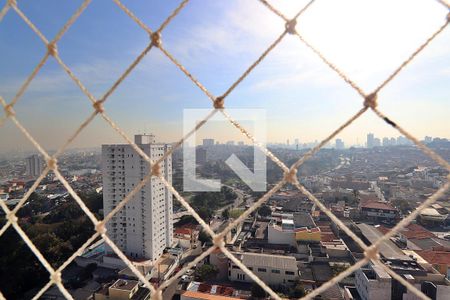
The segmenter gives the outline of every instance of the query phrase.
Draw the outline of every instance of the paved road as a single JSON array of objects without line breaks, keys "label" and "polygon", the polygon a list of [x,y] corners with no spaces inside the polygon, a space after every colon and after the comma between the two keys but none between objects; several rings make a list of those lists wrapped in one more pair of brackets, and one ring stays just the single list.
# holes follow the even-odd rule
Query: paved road
[{"label": "paved road", "polygon": [[237,196],[234,201],[234,202],[221,208],[217,210],[216,215],[219,216],[221,215],[222,211],[227,210],[225,209],[230,209],[239,207],[240,205],[244,203],[244,201],[245,193],[241,190],[232,186],[227,185],[223,185],[233,190],[237,195]]}]

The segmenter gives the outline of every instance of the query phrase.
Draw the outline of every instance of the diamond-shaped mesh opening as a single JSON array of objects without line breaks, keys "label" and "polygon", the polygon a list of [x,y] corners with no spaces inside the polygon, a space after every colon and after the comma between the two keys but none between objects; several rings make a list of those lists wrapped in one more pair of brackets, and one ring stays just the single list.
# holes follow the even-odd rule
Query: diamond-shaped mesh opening
[{"label": "diamond-shaped mesh opening", "polygon": [[[9,101],[5,100],[3,94],[0,99],[5,111],[5,117],[9,118],[34,145],[48,163],[48,167],[45,171],[52,170],[56,176],[86,215],[95,226],[96,233],[73,254],[62,266],[66,267],[75,256],[80,254],[97,238],[101,235],[105,242],[124,263],[129,267],[131,272],[151,291],[153,299],[161,299],[163,289],[179,278],[187,269],[191,268],[218,248],[225,255],[239,268],[275,299],[281,299],[267,284],[260,280],[225,247],[224,236],[251,213],[256,210],[287,183],[293,185],[318,206],[351,239],[362,249],[361,259],[343,272],[335,271],[337,275],[304,297],[306,299],[311,299],[317,295],[322,294],[349,275],[364,266],[370,261],[382,268],[414,294],[423,299],[428,299],[424,294],[378,260],[379,253],[383,243],[407,225],[424,209],[436,201],[449,189],[450,185],[448,181],[411,213],[369,247],[351,230],[305,188],[299,182],[295,171],[324,145],[355,120],[370,109],[388,124],[414,143],[418,148],[446,170],[450,170],[448,162],[418,140],[411,134],[381,112],[377,107],[377,94],[438,35],[448,26],[448,18],[408,57],[374,90],[366,93],[344,72],[304,38],[300,27],[296,26],[296,20],[291,20],[265,0],[261,0],[262,4],[280,18],[282,22],[286,22],[285,33],[268,48],[261,55],[234,84],[230,86],[222,97],[217,98],[200,82],[165,48],[160,34],[185,6],[187,1],[182,2],[161,25],[155,34],[151,29],[118,0],[113,1],[148,34],[152,34],[151,42],[99,102],[59,56],[56,45],[69,28],[83,12],[91,1],[85,0],[51,43],[50,41],[18,7],[16,0],[10,0],[0,9],[0,22],[9,13],[18,15],[36,34],[48,48],[48,53],[18,92],[19,97]],[[103,103],[108,97],[142,59],[151,48],[158,48],[173,63],[203,92],[213,101],[215,111],[222,112],[245,136],[246,130],[223,109],[226,98],[252,71],[287,34],[298,36],[301,41],[326,64],[363,97],[363,107],[325,139],[291,166],[286,166],[262,145],[253,140],[277,166],[283,169],[283,179],[272,186],[270,190],[257,200],[242,214],[219,233],[214,233],[185,200],[155,168],[151,175],[158,177],[202,227],[212,238],[213,246],[206,249],[203,253],[177,272],[175,276],[158,286],[149,282],[139,270],[139,266],[133,265],[105,233],[105,220],[100,222],[59,171],[56,158],[62,153],[62,148],[55,157],[51,157],[33,137],[20,121],[20,115],[16,116],[14,106],[44,63],[47,57],[52,55],[94,105],[95,111],[92,116],[85,121],[64,146],[65,147],[90,123],[96,114],[100,114],[106,122],[114,128],[139,154],[143,154],[139,149],[104,111]],[[20,222],[16,214],[36,187],[34,185],[13,212],[1,201],[1,207],[5,213],[7,222],[3,226],[0,232],[3,237],[7,230],[12,230],[11,225],[50,274],[50,280],[38,296],[54,284],[66,298],[73,298],[64,286],[61,277],[61,270],[55,271],[20,226]],[[127,205],[126,201],[132,198],[140,189],[136,188],[119,203],[120,207]],[[301,19],[313,2],[311,1],[295,15],[295,19]],[[153,169],[155,163],[144,155],[145,159]],[[173,147],[178,149],[183,139]]]}]

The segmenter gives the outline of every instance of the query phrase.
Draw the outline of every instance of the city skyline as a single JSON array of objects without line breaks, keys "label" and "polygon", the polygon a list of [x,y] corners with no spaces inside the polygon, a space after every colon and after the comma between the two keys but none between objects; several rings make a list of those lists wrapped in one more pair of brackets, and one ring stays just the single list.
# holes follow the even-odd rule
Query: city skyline
[{"label": "city skyline", "polygon": [[[351,1],[342,7],[334,3],[315,3],[302,20],[302,33],[332,61],[367,92],[375,87],[421,44],[444,19],[446,12],[438,3],[426,1],[392,3],[385,1],[370,4]],[[225,108],[262,108],[268,111],[268,141],[302,140],[311,141],[323,139],[361,108],[362,100],[312,53],[297,40],[288,36],[227,99]],[[225,91],[279,34],[284,25],[268,10],[257,3],[230,2],[226,4],[206,2],[200,10],[197,3],[190,3],[163,35],[163,43],[214,95]],[[168,61],[157,49],[153,49],[132,74],[119,87],[106,103],[106,111],[131,138],[134,132],[145,131],[157,132],[168,141],[175,141],[182,137],[181,119],[184,108],[211,108],[211,102]],[[61,57],[94,95],[100,97],[121,74],[148,42],[148,37],[115,5],[100,2],[92,4],[61,40],[58,47]],[[448,48],[449,32],[445,31],[378,95],[380,109],[418,138],[428,135],[449,138],[450,125],[447,121],[448,102],[446,98],[450,73],[446,63],[450,56]],[[62,145],[92,110],[87,99],[51,57],[15,107],[18,118],[45,149],[55,149]],[[4,54],[0,60],[5,67],[0,70],[0,94],[8,103],[47,49],[17,15],[7,14],[0,29],[0,51]],[[43,33],[50,39],[77,7],[77,3],[61,3],[48,5],[46,12],[55,18],[45,18],[39,4],[24,2],[20,6]],[[398,136],[397,132],[369,111],[338,136],[348,145],[362,143],[367,132],[374,132],[378,136]],[[98,116],[73,143],[70,147],[90,147],[100,143],[116,143],[124,141]],[[0,129],[0,152],[22,149],[32,149],[31,145],[11,122],[7,121]],[[153,28],[174,8],[175,4],[143,4],[129,4]],[[279,4],[286,15],[293,15],[304,3]],[[216,139],[233,140],[240,132],[230,126],[230,130],[222,131]],[[375,26],[377,13],[384,12],[384,22]],[[326,18],[338,26],[323,26],[319,20]],[[407,3],[408,13],[398,14]],[[115,19],[113,29],[106,20]],[[338,13],[331,13],[334,7]]]},{"label": "city skyline", "polygon": [[[266,142],[267,147],[280,146],[287,146],[293,149],[295,149],[298,144],[300,148],[308,148],[312,147],[321,141],[317,139],[313,140],[304,140],[297,138],[288,138],[283,140],[269,141]],[[372,148],[367,146],[367,141],[366,136],[371,133],[367,133],[360,138],[356,138],[355,143],[350,143],[340,138],[339,135],[331,141],[322,147],[324,148],[330,148],[347,149],[351,147],[362,148]],[[214,140],[214,145],[218,144],[222,145],[237,146],[252,146],[253,144],[251,140],[238,139],[234,140],[230,139],[217,139],[210,137],[198,137],[195,146],[204,146],[204,139],[210,139]],[[378,146],[413,145],[413,142],[409,140],[405,137],[400,135],[387,136],[378,136],[379,142]],[[119,139],[85,147],[68,147],[66,151],[91,151],[100,151],[102,144],[112,144],[123,143],[125,142]],[[0,152],[1,155],[7,155],[12,153],[35,154],[39,154],[38,150],[30,146],[29,148],[21,148],[7,149]],[[424,137],[419,137],[419,140],[427,143],[432,142],[433,138],[450,140],[450,139],[446,137],[425,135]],[[161,143],[174,144],[179,141],[170,141],[158,139],[157,141]],[[336,147],[336,142],[338,139],[343,145],[340,147]],[[386,145],[384,142],[387,138],[391,143]],[[57,149],[46,149],[51,152]],[[152,134],[149,132],[145,133],[143,132],[139,134]],[[402,143],[397,143],[400,138]],[[189,143],[185,145],[192,147]],[[395,143],[391,144],[394,139]]]}]

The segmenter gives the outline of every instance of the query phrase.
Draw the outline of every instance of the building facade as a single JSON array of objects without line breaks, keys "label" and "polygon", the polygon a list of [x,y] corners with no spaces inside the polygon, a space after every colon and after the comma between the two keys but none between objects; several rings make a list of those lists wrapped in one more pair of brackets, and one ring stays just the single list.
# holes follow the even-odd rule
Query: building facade
[{"label": "building facade", "polygon": [[[288,284],[286,285],[294,284],[299,278],[299,274],[297,264],[295,257],[288,256],[254,253],[234,253],[235,256],[249,269],[265,283],[271,285]],[[230,281],[252,282],[254,281],[230,260],[228,270],[228,277]]]},{"label": "building facade", "polygon": [[[132,199],[106,224],[108,235],[123,252],[131,258],[138,259],[157,260],[162,254],[164,249],[173,245],[173,216],[172,195],[158,178],[152,177],[142,189],[138,191]],[[103,198],[105,216],[116,207],[118,203],[138,185],[151,170],[148,163],[133,149],[131,145],[102,145]],[[135,144],[154,161],[163,156],[172,147],[168,144],[156,143],[153,135],[135,135]],[[170,184],[172,181],[172,160],[170,155],[160,163],[160,170],[162,175]],[[107,254],[112,252],[107,246]]]},{"label": "building facade", "polygon": [[368,134],[367,135],[367,143],[366,141],[367,148],[373,148],[374,146],[374,134],[370,133]]},{"label": "building facade", "polygon": [[335,142],[335,146],[337,150],[343,150],[345,147],[345,145],[342,139],[336,139]]},{"label": "building facade", "polygon": [[39,155],[34,154],[29,157],[26,158],[26,175],[32,177],[39,177],[41,174],[43,170],[43,162]]},{"label": "building facade", "polygon": [[355,273],[355,282],[356,288],[362,300],[381,299],[392,299],[391,293],[392,285],[392,280],[391,276],[378,266],[371,266],[371,268],[366,268],[358,269]]},{"label": "building facade", "polygon": [[361,217],[362,217],[368,220],[380,221],[395,222],[399,216],[399,211],[388,202],[376,201],[367,201],[359,204],[359,209]]},{"label": "building facade", "polygon": [[213,139],[203,139],[203,146],[206,147],[214,146],[215,142],[215,140]]}]

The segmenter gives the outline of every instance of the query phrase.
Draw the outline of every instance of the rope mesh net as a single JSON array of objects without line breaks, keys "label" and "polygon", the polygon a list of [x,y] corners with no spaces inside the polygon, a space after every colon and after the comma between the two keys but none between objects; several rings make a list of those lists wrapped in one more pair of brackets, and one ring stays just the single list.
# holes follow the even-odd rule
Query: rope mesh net
[{"label": "rope mesh net", "polygon": [[[16,13],[33,31],[47,47],[47,52],[21,86],[10,103],[0,96],[0,101],[4,109],[4,115],[0,119],[0,129],[8,119],[14,124],[35,147],[46,160],[47,166],[16,206],[11,211],[2,200],[0,206],[6,214],[6,222],[0,230],[0,237],[11,225],[50,275],[48,283],[32,298],[38,300],[52,285],[56,285],[61,293],[68,299],[74,299],[62,282],[61,273],[75,258],[83,253],[97,238],[101,237],[105,242],[151,292],[151,299],[162,299],[162,291],[217,248],[255,282],[259,285],[274,299],[282,299],[271,288],[260,279],[226,248],[224,239],[225,235],[246,218],[286,184],[290,183],[309,199],[364,250],[364,258],[300,299],[312,299],[371,261],[401,283],[411,292],[421,299],[429,299],[427,296],[381,261],[378,250],[381,244],[396,234],[416,218],[421,211],[432,204],[450,189],[450,174],[444,185],[374,244],[368,246],[349,228],[341,221],[318,199],[299,182],[296,173],[297,169],[350,124],[370,110],[410,140],[422,151],[438,164],[450,172],[450,164],[377,108],[377,94],[391,81],[428,45],[445,29],[450,21],[450,14],[429,38],[420,45],[376,88],[368,93],[362,89],[308,41],[296,27],[297,23],[315,0],[309,1],[292,19],[288,18],[267,0],[259,0],[260,3],[285,22],[285,27],[280,29],[280,35],[246,70],[221,96],[215,96],[201,83],[164,47],[162,33],[166,27],[188,3],[188,0],[182,1],[174,11],[164,20],[157,30],[152,30],[119,0],[112,1],[143,30],[149,35],[149,43],[107,91],[103,96],[97,99],[83,84],[59,56],[57,46],[58,42],[90,4],[91,0],[85,0],[59,31],[52,40],[48,40],[19,7],[16,0],[8,0],[0,12],[0,23],[7,13]],[[294,35],[323,61],[330,69],[336,73],[362,97],[362,107],[353,116],[300,158],[291,167],[287,166],[262,144],[257,141],[245,128],[232,118],[225,108],[226,98],[283,39],[287,35]],[[215,233],[210,227],[178,192],[160,173],[159,164],[176,149],[180,147],[186,139],[200,128],[216,113],[220,113],[247,138],[285,172],[283,178],[241,215],[232,222],[220,233]],[[212,101],[211,112],[186,135],[174,144],[172,148],[156,161],[151,160],[106,113],[103,104],[122,82],[137,66],[149,51],[159,51],[178,67],[180,71]],[[212,238],[213,245],[167,280],[155,288],[107,235],[105,224],[132,199],[152,177],[157,177]],[[109,213],[101,221],[93,214],[58,170],[57,159],[71,143],[98,114],[150,165],[151,172]],[[14,106],[20,99],[40,70],[51,57],[55,60],[91,102],[93,109],[90,115],[52,156],[38,143],[20,121],[14,110]],[[16,214],[49,172],[53,172],[94,225],[95,233],[60,266],[56,269],[50,264],[19,225]],[[438,1],[448,10],[450,6],[446,1]],[[5,299],[4,295],[0,292],[0,299]]]}]

